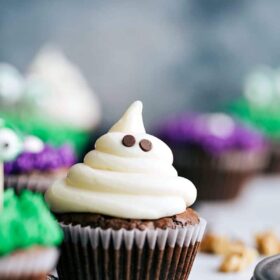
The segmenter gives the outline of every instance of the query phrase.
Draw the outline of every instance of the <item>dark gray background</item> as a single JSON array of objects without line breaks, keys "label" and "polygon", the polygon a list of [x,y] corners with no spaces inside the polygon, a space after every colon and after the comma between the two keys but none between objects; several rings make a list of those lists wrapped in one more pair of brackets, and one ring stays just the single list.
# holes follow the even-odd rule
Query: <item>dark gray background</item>
[{"label": "dark gray background", "polygon": [[80,66],[92,86],[100,97],[103,107],[105,123],[115,119],[128,103],[136,99],[142,99],[145,104],[145,121],[150,125],[169,112],[188,110],[218,110],[240,95],[244,75],[260,64],[279,65],[280,57],[280,0],[233,0],[208,0],[172,1],[168,0],[124,1],[111,0],[107,1],[55,0],[18,0],[0,1],[0,61],[11,62],[22,70],[26,68],[33,56],[43,44],[50,41],[60,45],[69,57]]}]

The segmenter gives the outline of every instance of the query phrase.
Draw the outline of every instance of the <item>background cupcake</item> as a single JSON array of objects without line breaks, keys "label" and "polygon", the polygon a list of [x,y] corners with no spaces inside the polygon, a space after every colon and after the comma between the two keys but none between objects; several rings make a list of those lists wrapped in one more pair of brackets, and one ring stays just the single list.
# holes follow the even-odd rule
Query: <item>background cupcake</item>
[{"label": "background cupcake", "polygon": [[190,271],[205,228],[205,221],[188,207],[196,200],[196,190],[193,184],[188,180],[178,176],[176,170],[172,167],[173,155],[168,146],[154,136],[146,134],[142,118],[142,103],[138,101],[132,104],[120,120],[104,135],[98,139],[95,145],[96,149],[87,154],[83,163],[75,165],[70,169],[66,179],[58,181],[46,192],[46,199],[61,224],[65,234],[65,240],[62,246],[62,255],[57,268],[59,277],[67,279],[187,279]]},{"label": "background cupcake", "polygon": [[0,63],[0,105],[1,111],[0,116],[13,124],[24,133],[34,135],[56,147],[70,143],[80,157],[86,151],[90,135],[98,125],[101,118],[101,108],[97,97],[78,68],[70,62],[63,52],[52,46],[44,46],[42,50],[37,54],[29,66],[24,76],[14,67],[8,64]]},{"label": "background cupcake", "polygon": [[55,147],[49,144],[44,143],[38,138],[34,136],[28,136],[23,139],[22,147],[23,148],[20,154],[13,160],[5,163],[4,167],[5,179],[5,188],[13,188],[18,192],[24,189],[28,189],[34,191],[44,193],[54,180],[65,176],[69,167],[76,162],[76,156],[73,148],[69,145],[64,145],[59,147]]},{"label": "background cupcake", "polygon": [[54,268],[58,258],[58,250],[55,248],[61,243],[62,237],[62,233],[58,225],[55,220],[51,215],[45,204],[42,197],[38,194],[34,194],[28,191],[26,191],[17,197],[12,190],[7,190],[4,195],[4,202],[1,206],[0,215],[0,279],[5,280],[20,280],[18,279],[39,280],[46,279],[47,274]]},{"label": "background cupcake", "polygon": [[173,149],[175,158],[174,164],[180,174],[189,178],[195,183],[198,189],[198,200],[229,199],[236,197],[240,191],[245,180],[249,178],[254,174],[264,169],[267,163],[267,147],[263,136],[259,133],[235,121],[227,115],[219,113],[217,114],[187,114],[171,119],[165,123],[160,130],[159,134]]},{"label": "background cupcake", "polygon": [[280,101],[280,73],[279,69],[273,69],[269,67],[259,67],[245,78],[244,93],[244,97],[230,105],[230,112],[235,116],[259,130],[266,135],[270,142],[270,160],[267,169],[268,172],[276,173],[280,173],[280,115],[278,105]]},{"label": "background cupcake", "polygon": [[22,147],[18,137],[13,130],[5,126],[1,122],[0,137],[0,279],[5,280],[14,280],[18,279],[38,280],[45,279],[47,273],[53,269],[58,257],[58,252],[55,247],[60,244],[62,237],[62,232],[46,206],[42,196],[26,191],[19,196],[16,196],[13,190],[9,190],[3,193],[4,174],[3,173],[3,161],[8,161],[13,159],[20,151]]}]

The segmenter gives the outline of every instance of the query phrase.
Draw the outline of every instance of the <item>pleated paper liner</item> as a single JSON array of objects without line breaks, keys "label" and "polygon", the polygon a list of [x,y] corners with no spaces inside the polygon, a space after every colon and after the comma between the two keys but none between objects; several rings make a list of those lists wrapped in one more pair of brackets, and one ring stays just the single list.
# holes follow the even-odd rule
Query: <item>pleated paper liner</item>
[{"label": "pleated paper liner", "polygon": [[57,268],[59,279],[75,280],[106,279],[172,279],[188,279],[189,274],[205,230],[206,222],[204,219],[200,219],[200,223],[196,225],[189,225],[183,228],[175,229],[158,229],[152,230],[148,229],[142,231],[137,229],[131,230],[122,229],[118,230],[85,227],[61,224],[65,235],[65,239],[62,245],[62,253]]},{"label": "pleated paper liner", "polygon": [[49,274],[55,266],[58,259],[59,254],[57,249],[52,247],[48,248],[36,247],[38,248],[32,247],[32,248],[19,251],[13,254],[6,256],[0,258],[0,280],[46,280],[48,272]]},{"label": "pleated paper liner", "polygon": [[278,138],[277,141],[271,141],[270,152],[270,159],[266,169],[266,173],[271,174],[275,174],[280,173],[280,141]]},{"label": "pleated paper liner", "polygon": [[46,279],[47,280],[58,280],[58,278],[52,275],[48,275]]},{"label": "pleated paper liner", "polygon": [[47,174],[41,173],[22,174],[18,175],[5,175],[4,180],[4,187],[5,189],[9,188],[13,188],[17,194],[18,193],[19,193],[23,190],[27,189],[33,192],[43,193],[44,194],[49,187],[58,179],[65,177],[67,173],[65,169],[62,171],[51,173],[45,173]]},{"label": "pleated paper liner", "polygon": [[206,153],[200,150],[195,149],[191,150],[182,148],[174,149],[175,160],[174,164],[180,176],[183,176],[191,180],[197,188],[198,192],[198,200],[228,200],[236,198],[244,188],[246,181],[264,170],[268,162],[268,154],[267,150],[256,151],[230,152],[215,156]]}]

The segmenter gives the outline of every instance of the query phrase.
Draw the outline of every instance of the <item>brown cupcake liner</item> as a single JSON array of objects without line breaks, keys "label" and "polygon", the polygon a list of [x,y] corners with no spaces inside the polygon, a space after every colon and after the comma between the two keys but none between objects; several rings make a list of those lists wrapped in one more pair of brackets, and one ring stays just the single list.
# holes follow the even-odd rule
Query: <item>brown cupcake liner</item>
[{"label": "brown cupcake liner", "polygon": [[6,256],[0,258],[0,280],[46,280],[48,274],[55,266],[58,259],[59,254],[57,248],[45,248],[37,247],[39,248],[32,247],[32,248],[24,250],[19,251],[13,254]]},{"label": "brown cupcake liner", "polygon": [[62,171],[64,172],[50,173],[45,173],[47,174],[39,173],[24,174],[16,175],[5,175],[4,180],[4,188],[6,189],[10,188],[14,189],[16,193],[20,193],[23,190],[27,189],[33,192],[43,193],[44,194],[48,188],[52,185],[52,183],[58,179],[62,178],[66,176],[66,171]]},{"label": "brown cupcake liner", "polygon": [[269,150],[270,154],[269,162],[265,171],[268,174],[275,174],[280,173],[280,141],[276,141],[271,143],[270,152]]},{"label": "brown cupcake liner", "polygon": [[177,229],[151,229],[141,230],[137,229],[129,230],[123,229],[119,230],[95,228],[61,224],[65,235],[65,239],[62,245],[62,253],[57,268],[59,279],[76,280],[103,279],[187,279],[189,274],[206,226],[206,221],[200,218],[200,223],[196,225],[189,225],[183,228]]},{"label": "brown cupcake liner", "polygon": [[174,164],[180,175],[186,177],[192,181],[197,188],[198,194],[198,201],[205,200],[227,200],[236,198],[243,189],[244,183],[258,173],[264,170],[268,160],[268,154],[266,149],[258,152],[231,152],[218,156],[212,156],[200,150],[190,150],[182,148],[174,150],[175,158]]}]

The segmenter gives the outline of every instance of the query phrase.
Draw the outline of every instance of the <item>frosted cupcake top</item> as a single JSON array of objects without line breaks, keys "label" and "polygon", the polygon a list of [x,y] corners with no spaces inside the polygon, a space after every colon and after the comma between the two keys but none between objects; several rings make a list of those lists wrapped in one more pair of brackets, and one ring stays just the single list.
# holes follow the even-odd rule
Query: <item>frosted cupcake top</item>
[{"label": "frosted cupcake top", "polygon": [[46,199],[54,212],[85,212],[96,213],[123,218],[148,219],[156,219],[167,216],[171,216],[185,211],[195,201],[197,193],[193,184],[188,180],[178,176],[176,171],[172,165],[173,161],[172,152],[166,144],[154,136],[146,134],[142,118],[142,102],[136,101],[129,108],[120,120],[104,135],[98,139],[95,145],[95,150],[89,152],[85,157],[84,162],[73,166],[64,180],[57,181],[46,193]]},{"label": "frosted cupcake top", "polygon": [[241,124],[226,114],[222,113],[213,113],[211,114],[185,114],[166,121],[160,130],[159,135],[169,143],[178,144],[191,145],[199,147],[211,153],[215,154],[231,150],[256,150],[263,149],[266,145],[264,137],[262,134],[251,128]]},{"label": "frosted cupcake top", "polygon": [[66,144],[59,147],[55,147],[51,145],[42,143],[43,146],[40,150],[34,151],[27,150],[23,151],[13,160],[4,164],[4,168],[5,174],[18,174],[36,172],[53,172],[64,168],[68,168],[76,162],[76,156],[74,151],[71,146]]},{"label": "frosted cupcake top", "polygon": [[0,256],[8,254],[20,249],[24,249],[33,246],[42,246],[46,247],[59,245],[62,240],[62,231],[47,207],[41,195],[25,191],[18,196],[11,190],[6,190],[4,197],[4,202],[3,209],[0,213]]}]

